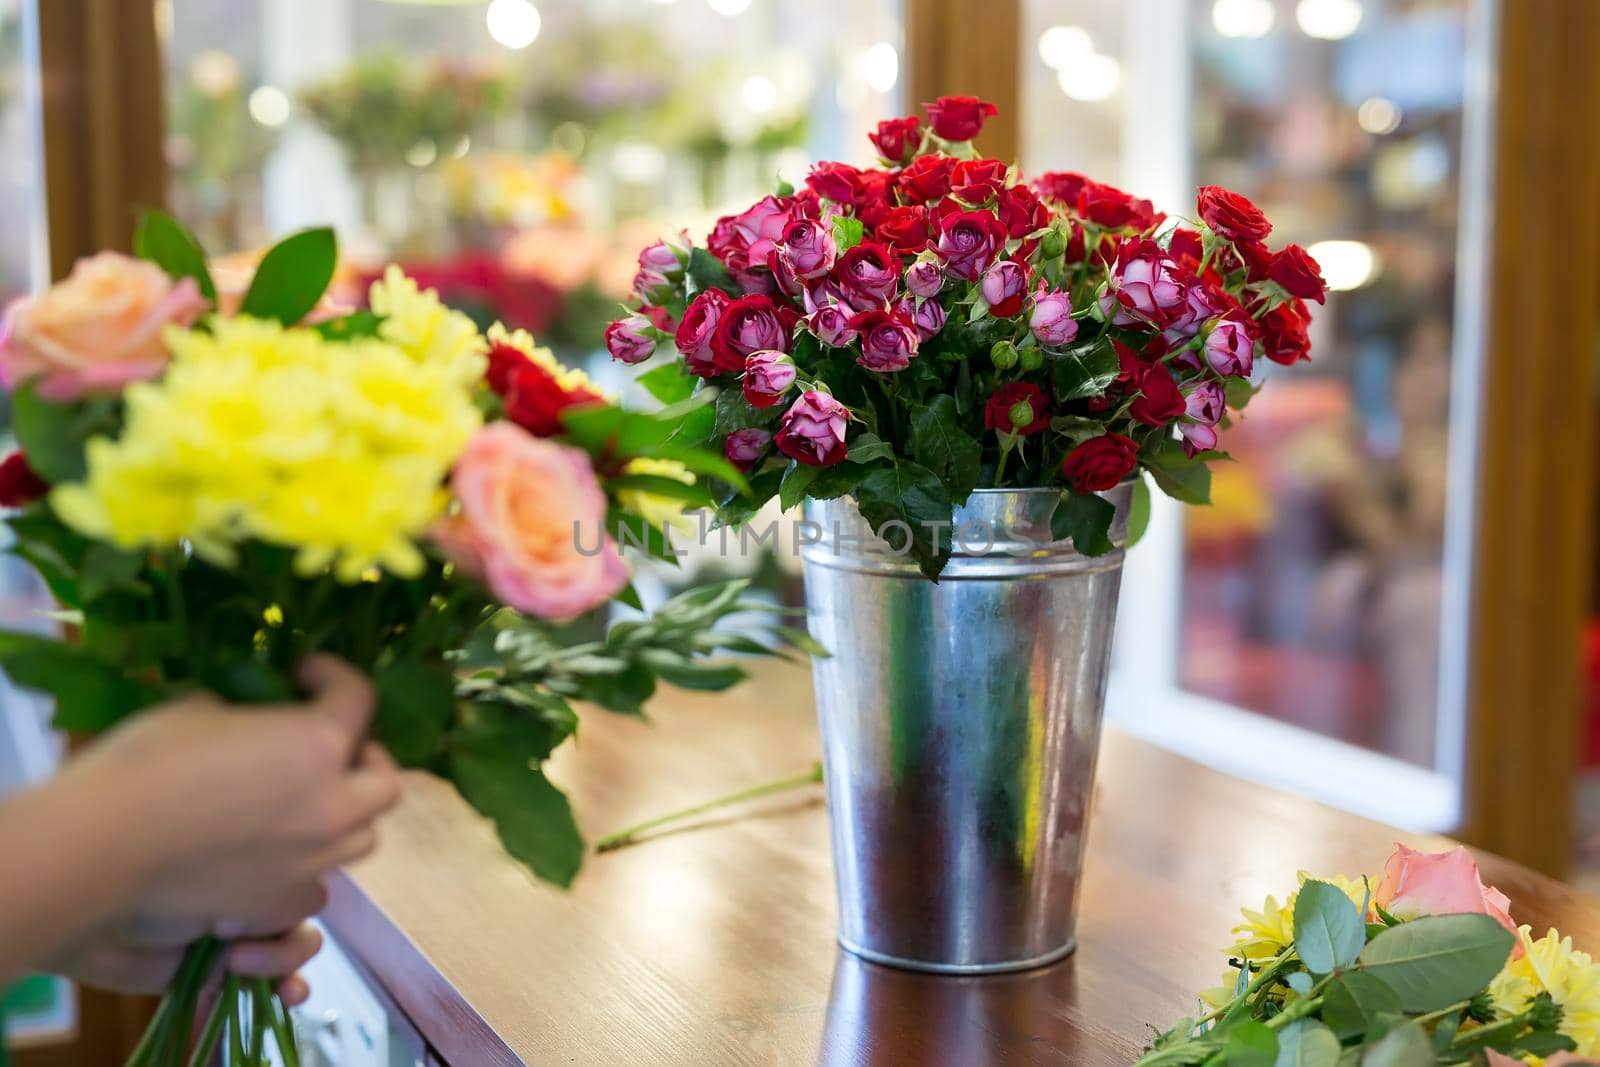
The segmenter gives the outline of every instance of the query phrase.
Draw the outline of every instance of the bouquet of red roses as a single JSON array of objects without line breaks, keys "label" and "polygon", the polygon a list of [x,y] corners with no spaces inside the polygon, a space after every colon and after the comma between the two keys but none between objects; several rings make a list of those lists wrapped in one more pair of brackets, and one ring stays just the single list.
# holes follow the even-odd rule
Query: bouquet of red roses
[{"label": "bouquet of red roses", "polygon": [[739,214],[720,218],[703,248],[682,241],[656,243],[641,254],[631,314],[613,323],[605,336],[611,356],[628,364],[644,362],[668,339],[682,359],[642,375],[644,385],[667,401],[716,387],[708,440],[751,476],[752,497],[728,496],[719,520],[736,523],[774,494],[785,504],[850,495],[873,528],[899,520],[913,531],[909,549],[931,578],[950,555],[951,511],[977,487],[1060,487],[1054,531],[1088,555],[1108,552],[1113,507],[1097,495],[1143,469],[1169,496],[1206,504],[1219,427],[1252,396],[1251,374],[1262,358],[1289,365],[1309,357],[1307,300],[1322,302],[1326,288],[1315,261],[1298,245],[1269,249],[1270,222],[1246,197],[1211,185],[1200,190],[1196,222],[1171,220],[1145,201],[1076,173],[1048,173],[1029,184],[1007,162],[981,157],[970,143],[996,108],[973,97],[944,97],[927,107],[928,125],[915,116],[886,120],[871,135],[882,169],[819,162],[798,191],[786,186]]}]

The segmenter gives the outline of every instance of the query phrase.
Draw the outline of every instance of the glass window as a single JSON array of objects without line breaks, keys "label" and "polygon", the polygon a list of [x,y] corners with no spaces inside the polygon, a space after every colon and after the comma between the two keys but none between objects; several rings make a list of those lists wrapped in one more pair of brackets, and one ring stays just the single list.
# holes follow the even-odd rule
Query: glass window
[{"label": "glass window", "polygon": [[[1193,188],[1213,182],[1250,195],[1276,223],[1272,243],[1302,243],[1319,260],[1333,291],[1314,317],[1312,362],[1292,368],[1268,366],[1266,388],[1220,444],[1237,460],[1215,468],[1212,508],[1186,508],[1131,557],[1119,656],[1162,684],[1127,687],[1131,714],[1169,736],[1212,732],[1188,745],[1237,769],[1315,789],[1313,765],[1276,765],[1294,746],[1277,724],[1341,744],[1329,751],[1355,767],[1366,751],[1430,773],[1456,773],[1459,708],[1440,682],[1459,669],[1442,650],[1460,616],[1453,599],[1460,569],[1445,534],[1463,500],[1447,492],[1458,453],[1470,454],[1470,427],[1451,408],[1473,367],[1468,335],[1456,326],[1457,251],[1463,235],[1463,171],[1469,13],[1467,0],[1131,0],[1126,5],[1030,0],[1025,28],[1025,166],[1030,170],[1095,168],[1095,175],[1151,197],[1170,214],[1193,215]],[[1448,822],[1447,803],[1422,820]]]}]

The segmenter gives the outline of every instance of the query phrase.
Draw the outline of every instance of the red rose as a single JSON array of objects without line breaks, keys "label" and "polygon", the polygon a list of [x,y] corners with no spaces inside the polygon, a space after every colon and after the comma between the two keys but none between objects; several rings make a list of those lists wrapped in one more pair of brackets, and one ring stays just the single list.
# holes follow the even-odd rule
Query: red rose
[{"label": "red rose", "polygon": [[1063,460],[1062,469],[1063,478],[1076,491],[1082,493],[1100,492],[1114,488],[1132,472],[1137,462],[1137,445],[1125,435],[1108,433],[1085,441],[1073,448]]},{"label": "red rose", "polygon": [[1080,194],[1078,208],[1079,212],[1084,218],[1101,226],[1114,229],[1131,228],[1143,232],[1153,227],[1158,220],[1152,202],[1131,195],[1110,185],[1088,180]]},{"label": "red rose", "polygon": [[958,142],[971,140],[980,132],[987,118],[998,114],[998,109],[991,103],[972,96],[942,96],[932,103],[924,104],[931,125],[935,134],[945,140]]},{"label": "red rose", "polygon": [[916,202],[926,202],[941,199],[951,191],[952,174],[956,161],[949,156],[939,155],[924,155],[917,158],[897,176],[896,182],[904,200]]},{"label": "red rose", "polygon": [[1308,334],[1310,315],[1302,299],[1294,299],[1275,308],[1260,319],[1256,325],[1267,358],[1281,364],[1289,365],[1299,361],[1310,359],[1310,342]]},{"label": "red rose", "polygon": [[976,206],[984,204],[1004,190],[1009,168],[1003,161],[992,159],[960,160],[951,170],[951,191],[969,205]]},{"label": "red rose", "polygon": [[856,196],[855,214],[869,228],[874,228],[881,224],[895,205],[892,195],[894,187],[893,176],[884,171],[861,171]]},{"label": "red rose", "polygon": [[938,220],[939,232],[936,249],[951,274],[966,281],[976,280],[1004,246],[1007,234],[999,219],[988,210],[946,212]]},{"label": "red rose", "polygon": [[1073,172],[1048,172],[1036,178],[1034,185],[1042,196],[1077,210],[1080,196],[1085,186],[1090,181],[1084,175]]},{"label": "red rose", "polygon": [[1145,366],[1138,383],[1141,395],[1130,405],[1129,414],[1137,420],[1152,426],[1162,426],[1182,416],[1186,410],[1186,402],[1171,374],[1163,364],[1152,363]]},{"label": "red rose", "polygon": [[685,358],[686,367],[692,374],[709,378],[719,372],[713,361],[712,341],[722,312],[732,301],[721,289],[709,289],[696,296],[687,309],[675,332],[675,344]]},{"label": "red rose", "polygon": [[[1025,436],[1040,433],[1049,426],[1049,401],[1038,386],[1027,382],[1014,382],[1001,387],[993,393],[985,405],[984,422],[986,429],[1004,433],[1016,432]],[[1019,429],[1010,414],[1015,406],[1026,401],[1033,414],[1033,420]]]},{"label": "red rose", "polygon": [[931,235],[927,209],[919,204],[892,208],[875,230],[875,239],[887,245],[895,255],[904,256],[917,254],[929,246]]},{"label": "red rose", "polygon": [[899,261],[887,246],[874,242],[863,242],[850,249],[839,258],[832,276],[838,283],[845,298],[857,311],[883,307],[894,293],[899,280]]},{"label": "red rose", "polygon": [[1168,249],[1169,256],[1176,263],[1192,273],[1197,271],[1203,255],[1201,236],[1197,231],[1180,226],[1173,230]]},{"label": "red rose", "polygon": [[1017,185],[1003,190],[998,196],[998,209],[1001,220],[1010,238],[1021,238],[1046,226],[1051,218],[1047,207],[1027,186]]},{"label": "red rose", "polygon": [[879,123],[875,132],[869,135],[869,139],[885,162],[892,165],[904,165],[914,157],[921,141],[921,121],[916,115],[902,118],[884,120]]},{"label": "red rose", "polygon": [[1293,296],[1321,303],[1325,302],[1326,284],[1320,272],[1320,265],[1299,245],[1292,243],[1276,254],[1272,259],[1268,274],[1269,278]]},{"label": "red rose", "polygon": [[848,327],[858,333],[862,351],[856,362],[866,369],[881,373],[891,373],[906,369],[918,352],[920,335],[914,322],[891,310],[876,309],[858,313],[848,321]]},{"label": "red rose", "polygon": [[845,205],[854,205],[860,172],[856,167],[841,162],[819,162],[813,166],[806,180],[807,187],[820,197]]},{"label": "red rose", "polygon": [[757,351],[768,350],[787,351],[789,346],[789,330],[785,325],[777,307],[768,296],[752,295],[730,302],[722,311],[711,339],[712,360],[718,371],[734,373],[744,370],[746,358]]},{"label": "red rose", "polygon": [[24,453],[17,449],[0,461],[0,506],[15,508],[23,506],[43,497],[51,487],[31,468]]},{"label": "red rose", "polygon": [[508,419],[538,437],[556,436],[562,432],[561,413],[571,407],[604,402],[604,397],[586,388],[565,389],[550,371],[524,356],[524,363],[510,375],[509,388],[505,395],[505,414]]},{"label": "red rose", "polygon": [[1198,195],[1198,212],[1201,218],[1212,231],[1230,241],[1248,243],[1262,241],[1271,230],[1271,224],[1257,206],[1245,196],[1214,185],[1208,185],[1201,188]]}]

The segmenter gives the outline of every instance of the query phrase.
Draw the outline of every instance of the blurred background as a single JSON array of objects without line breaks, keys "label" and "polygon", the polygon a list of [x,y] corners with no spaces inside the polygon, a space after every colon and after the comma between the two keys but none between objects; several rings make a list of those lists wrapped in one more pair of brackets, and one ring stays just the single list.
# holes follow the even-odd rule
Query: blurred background
[{"label": "blurred background", "polygon": [[[1314,362],[1274,378],[1222,444],[1237,460],[1216,470],[1213,508],[1163,507],[1128,567],[1109,714],[1118,725],[1232,772],[1408,827],[1456,832],[1545,869],[1600,883],[1600,697],[1590,642],[1595,332],[1600,235],[1592,187],[1553,219],[1536,210],[1564,166],[1540,144],[1600,143],[1596,102],[1539,95],[1540,51],[1575,23],[1600,47],[1600,6],[1585,0],[918,0],[76,0],[0,0],[0,269],[0,297],[29,292],[89,248],[125,242],[133,205],[161,200],[241,272],[273,236],[309,223],[338,225],[345,257],[338,283],[354,296],[391,260],[477,317],[523,327],[621,392],[628,379],[604,359],[600,333],[627,292],[641,246],[683,228],[699,241],[712,222],[826,159],[870,163],[866,129],[942,92],[978,92],[1002,105],[979,148],[1019,159],[1025,171],[1079,170],[1189,214],[1196,185],[1214,182],[1245,193],[1321,263],[1333,293],[1314,321]],[[1538,297],[1573,326],[1541,340],[1509,334],[1491,288],[1496,249],[1536,277],[1565,279]],[[0,734],[0,784],[44,772],[53,751],[35,709],[11,694]],[[19,569],[5,565],[5,625],[28,624],[42,601]],[[799,600],[792,559],[741,561],[773,598]],[[1525,406],[1495,392],[1509,381],[1535,391]],[[1485,460],[1485,411],[1492,427],[1500,466]]]}]

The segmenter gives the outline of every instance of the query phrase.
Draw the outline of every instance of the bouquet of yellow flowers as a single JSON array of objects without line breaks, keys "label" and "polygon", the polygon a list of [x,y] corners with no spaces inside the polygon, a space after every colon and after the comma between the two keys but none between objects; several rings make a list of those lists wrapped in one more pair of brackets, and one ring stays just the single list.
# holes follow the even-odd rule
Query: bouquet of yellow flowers
[{"label": "bouquet of yellow flowers", "polygon": [[[12,508],[13,550],[38,569],[74,632],[70,643],[26,633],[0,633],[0,665],[16,682],[53,694],[60,728],[93,734],[173,695],[203,687],[245,706],[293,698],[295,666],[311,651],[338,655],[373,676],[379,702],[372,733],[403,764],[444,776],[496,826],[508,851],[542,878],[566,885],[585,851],[565,798],[541,773],[541,764],[576,728],[571,699],[637,714],[659,680],[714,690],[734,683],[740,671],[702,658],[715,650],[767,651],[747,636],[716,630],[719,619],[750,606],[738,582],[683,594],[647,618],[605,627],[585,618],[617,599],[637,605],[618,540],[670,559],[661,525],[676,509],[710,502],[697,473],[737,486],[743,478],[724,458],[689,447],[713,413],[697,403],[646,415],[622,410],[521,332],[479,328],[393,268],[372,287],[368,309],[338,308],[324,295],[338,258],[333,233],[316,229],[291,236],[266,253],[243,292],[220,290],[198,245],[171,218],[153,212],[140,223],[136,259],[108,252],[81,261],[63,283],[9,308],[0,340],[0,378],[11,392],[19,450],[0,463],[0,503]],[[285,1014],[266,982],[220,1000],[188,1055],[198,1001],[223,948],[212,938],[194,945],[133,1064],[205,1063],[220,1040],[232,1043],[236,1063],[264,1063],[270,1042],[291,1065],[295,1054]],[[792,644],[804,635],[776,626]]]},{"label": "bouquet of yellow flowers", "polygon": [[1398,845],[1380,877],[1317,879],[1301,872],[1298,889],[1282,903],[1269,895],[1260,911],[1243,908],[1223,985],[1199,994],[1207,1013],[1161,1032],[1137,1067],[1215,1064],[1225,1067],[1426,1067],[1453,1063],[1506,1067],[1595,1063],[1600,1055],[1600,965],[1553,929],[1538,938],[1512,920],[1507,896],[1482,882],[1476,863],[1463,847],[1432,855]]}]

